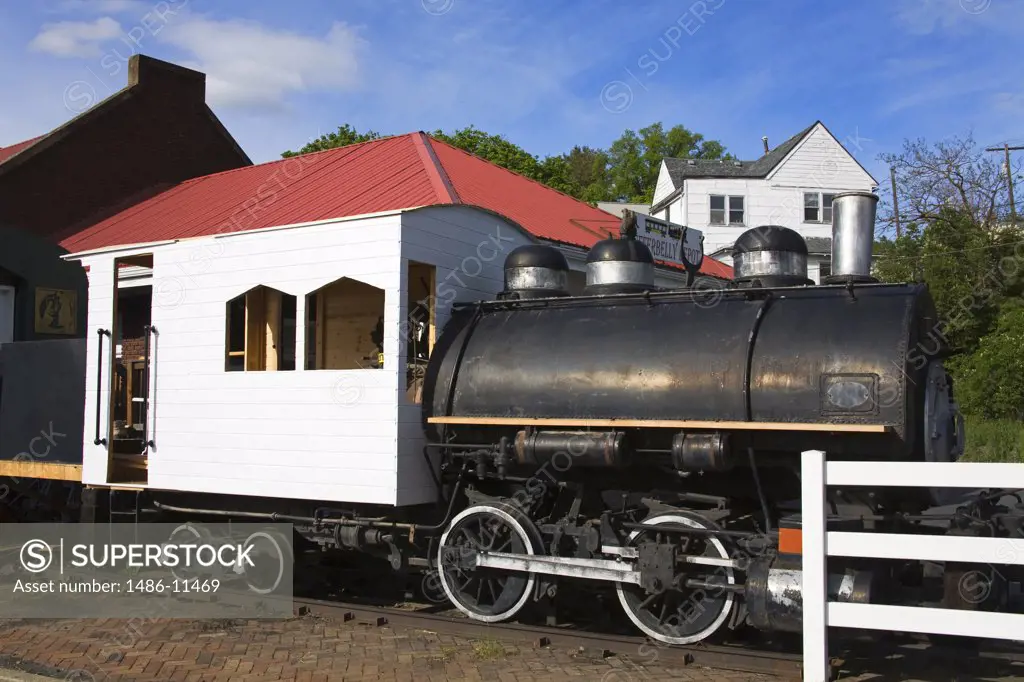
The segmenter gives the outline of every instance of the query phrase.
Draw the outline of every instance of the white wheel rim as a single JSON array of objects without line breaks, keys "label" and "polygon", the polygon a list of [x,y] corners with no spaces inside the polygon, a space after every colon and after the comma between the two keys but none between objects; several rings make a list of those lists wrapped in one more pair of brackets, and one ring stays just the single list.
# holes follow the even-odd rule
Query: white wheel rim
[{"label": "white wheel rim", "polygon": [[[172,531],[165,545],[171,544],[171,540],[181,531],[186,531],[192,534],[196,540],[203,540],[206,535],[190,523],[186,523],[179,526]],[[188,582],[189,578],[186,574],[179,574],[174,567],[170,567],[171,574],[176,580]],[[182,566],[178,565],[177,568],[180,570]]]},{"label": "white wheel rim", "polygon": [[252,591],[262,595],[269,594],[275,591],[280,584],[284,574],[285,559],[284,552],[281,545],[275,537],[264,531],[257,531],[248,537],[243,546],[247,545],[255,538],[263,538],[270,541],[276,551],[279,561],[279,569],[274,584],[269,588],[259,588],[253,585],[246,574],[245,580],[247,585]]},{"label": "white wheel rim", "polygon": [[534,587],[535,579],[535,574],[530,572],[521,598],[508,610],[499,614],[487,615],[479,614],[464,606],[456,597],[445,575],[442,562],[444,552],[450,532],[462,519],[472,515],[484,512],[492,514],[500,518],[509,525],[524,543],[528,555],[533,556],[535,552],[532,539],[520,523],[509,513],[499,508],[488,505],[480,505],[465,509],[452,520],[441,539],[437,560],[438,574],[443,590],[448,598],[456,608],[472,619],[484,622],[499,622],[512,617],[522,609],[527,602]]},{"label": "white wheel rim", "polygon": [[[690,644],[703,640],[719,629],[728,617],[731,612],[735,598],[733,592],[728,592],[725,603],[720,614],[711,625],[699,632],[685,637],[670,637],[656,631],[646,625],[631,609],[626,600],[622,582],[618,582],[615,587],[623,609],[632,622],[643,632],[654,639],[671,645],[683,645]],[[668,523],[675,523],[694,528],[706,528],[708,527],[687,516],[671,514],[667,514],[645,520],[642,524],[652,526]],[[719,538],[710,536],[707,540],[718,552],[724,560],[729,558],[728,552]],[[735,577],[734,570],[730,567],[724,567],[726,571],[727,584],[735,584]],[[629,535],[630,542],[642,531],[636,530]]]}]

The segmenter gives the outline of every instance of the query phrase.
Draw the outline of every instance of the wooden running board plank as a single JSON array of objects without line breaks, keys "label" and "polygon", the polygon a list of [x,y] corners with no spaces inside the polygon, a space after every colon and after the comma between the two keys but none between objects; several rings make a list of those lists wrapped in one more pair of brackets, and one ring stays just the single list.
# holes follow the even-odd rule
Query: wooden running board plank
[{"label": "wooden running board plank", "polygon": [[24,460],[0,460],[0,476],[8,476],[18,478],[26,478],[82,482],[82,465]]},{"label": "wooden running board plank", "polygon": [[448,417],[428,417],[429,424],[505,426],[549,426],[591,428],[598,427],[641,428],[658,428],[732,430],[790,431],[884,433],[890,430],[890,426],[874,424],[846,424],[722,421],[666,420],[621,419],[588,419],[476,417],[450,416]]}]

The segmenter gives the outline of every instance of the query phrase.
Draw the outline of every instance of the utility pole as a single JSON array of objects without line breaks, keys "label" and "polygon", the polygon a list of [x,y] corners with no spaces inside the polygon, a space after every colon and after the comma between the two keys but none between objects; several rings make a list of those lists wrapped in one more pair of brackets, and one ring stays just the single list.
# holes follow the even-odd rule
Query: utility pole
[{"label": "utility pole", "polygon": [[890,165],[890,171],[893,205],[896,233],[898,239],[901,235],[901,227],[897,194],[897,188],[895,168]]},{"label": "utility pole", "polygon": [[1005,143],[1002,147],[986,148],[986,151],[992,152],[1003,151],[1005,155],[1005,164],[1007,176],[1008,190],[1012,224],[1016,225],[1017,217],[1014,196],[1014,192],[1012,170],[1010,160],[1010,151],[1019,151],[1024,150],[1024,146],[1019,146],[1011,147]]}]

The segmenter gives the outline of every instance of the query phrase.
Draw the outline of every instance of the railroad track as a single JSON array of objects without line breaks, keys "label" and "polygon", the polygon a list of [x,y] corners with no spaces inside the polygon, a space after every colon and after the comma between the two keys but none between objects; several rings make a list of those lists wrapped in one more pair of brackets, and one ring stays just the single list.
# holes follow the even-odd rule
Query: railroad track
[{"label": "railroad track", "polygon": [[563,628],[511,623],[486,624],[459,617],[416,610],[297,597],[294,601],[298,615],[316,615],[346,621],[356,621],[379,627],[388,625],[414,628],[469,638],[487,638],[539,647],[552,647],[587,650],[603,656],[629,656],[649,665],[655,661],[660,665],[693,665],[726,670],[773,675],[789,679],[800,679],[801,657],[795,654],[760,651],[734,646],[712,645],[698,645],[683,647],[667,647],[640,636],[621,636]]},{"label": "railroad track", "polygon": [[[669,647],[644,637],[511,622],[489,624],[473,621],[461,615],[434,612],[435,605],[426,605],[422,608],[406,608],[305,597],[294,597],[297,615],[317,615],[346,622],[358,622],[374,627],[393,626],[413,628],[473,639],[488,638],[535,648],[552,647],[583,650],[602,657],[626,656],[637,666],[657,664],[680,667],[692,665],[709,668],[768,675],[788,680],[801,679],[802,661],[800,653],[759,649],[739,644],[703,644]],[[930,642],[924,637],[880,633],[856,634],[836,631],[830,641],[833,652],[833,674],[844,679],[864,674],[922,675],[921,679],[948,679],[959,674],[1024,680],[1024,648],[1001,642]]]}]

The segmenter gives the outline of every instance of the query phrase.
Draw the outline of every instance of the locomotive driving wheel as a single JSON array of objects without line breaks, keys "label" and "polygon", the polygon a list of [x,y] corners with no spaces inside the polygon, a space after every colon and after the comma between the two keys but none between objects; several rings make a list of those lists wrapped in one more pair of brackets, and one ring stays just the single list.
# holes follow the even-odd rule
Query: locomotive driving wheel
[{"label": "locomotive driving wheel", "polygon": [[456,607],[472,619],[485,622],[499,622],[511,618],[525,606],[535,585],[535,575],[474,566],[473,559],[479,551],[501,552],[532,556],[542,545],[539,532],[531,520],[513,507],[499,503],[475,505],[466,509],[455,517],[441,538],[438,559],[438,575],[445,594]]},{"label": "locomotive driving wheel", "polygon": [[[686,582],[735,585],[734,569],[730,566],[716,566],[696,564],[677,564],[676,580],[654,593],[639,585],[621,582],[616,584],[619,599],[628,617],[641,630],[655,640],[672,645],[685,645],[701,641],[716,632],[728,618],[734,604],[734,594],[731,590],[712,587],[689,587]],[[651,527],[632,532],[629,539],[631,547],[643,542],[656,541],[659,534],[657,527],[662,524],[672,524],[697,528],[716,528],[712,521],[680,511],[648,518],[642,524]],[[689,537],[690,544],[685,556],[700,556],[728,561],[730,555],[720,539],[710,535],[705,536],[695,534]]]}]

